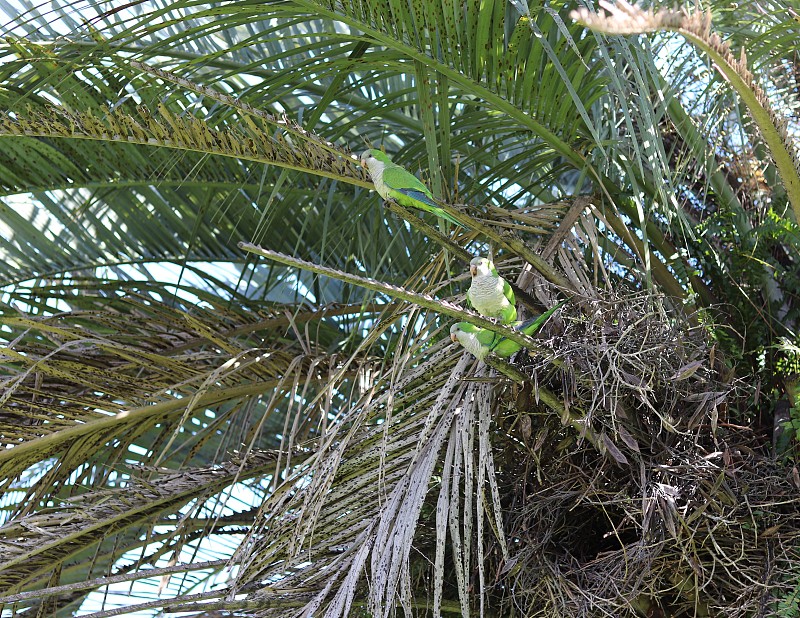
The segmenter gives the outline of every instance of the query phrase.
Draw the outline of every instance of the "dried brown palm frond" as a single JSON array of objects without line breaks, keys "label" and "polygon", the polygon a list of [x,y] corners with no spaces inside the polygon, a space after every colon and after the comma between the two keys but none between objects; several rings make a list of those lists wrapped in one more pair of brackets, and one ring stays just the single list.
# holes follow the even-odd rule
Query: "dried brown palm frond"
[{"label": "dried brown palm frond", "polygon": [[[142,562],[153,562],[182,544],[190,542],[206,527],[216,522],[211,517],[197,527],[202,518],[181,517],[181,510],[191,501],[209,499],[237,481],[246,481],[274,470],[274,456],[268,460],[263,457],[244,467],[229,462],[205,468],[190,468],[179,471],[131,468],[129,481],[120,483],[120,487],[88,492],[64,498],[56,508],[45,509],[19,517],[0,527],[0,582],[3,591],[29,587],[49,577],[55,565],[62,564],[89,548],[115,540],[130,550],[138,546],[155,540],[147,531],[154,526],[171,527],[174,542],[149,555]],[[217,522],[217,533],[224,533],[229,524],[223,520]],[[244,521],[233,522],[233,529],[239,529]],[[121,472],[125,467],[121,465],[116,468]]]},{"label": "dried brown palm frond", "polygon": [[[483,512],[487,508],[496,529],[500,522],[498,495],[492,496],[491,450],[488,438],[489,409],[486,405],[489,384],[462,382],[460,376],[472,362],[450,345],[437,344],[424,351],[426,360],[406,369],[400,382],[391,383],[392,368],[373,378],[382,390],[370,390],[361,397],[315,452],[263,505],[252,540],[243,547],[243,567],[239,585],[260,583],[260,591],[250,597],[281,612],[300,602],[305,605],[304,612],[313,613],[324,605],[327,615],[347,615],[355,600],[364,593],[363,573],[370,572],[369,607],[376,616],[393,605],[397,596],[407,608],[416,603],[409,595],[410,569],[418,571],[420,535],[430,543],[438,536],[443,539],[439,551],[430,547],[423,553],[436,557],[437,580],[444,578],[444,537],[449,526],[458,540],[462,536],[458,529],[466,525],[469,538],[487,533]],[[443,450],[451,465],[467,467],[462,471],[448,470],[441,479],[439,515],[431,511],[430,488],[440,474]],[[489,491],[489,507],[480,502],[480,518],[473,523],[474,491]],[[462,512],[459,496],[462,481],[469,487],[478,479],[480,486],[467,494]],[[471,551],[466,547],[458,577],[463,581],[471,560]],[[442,587],[436,587],[435,607],[442,604]],[[469,606],[469,597],[462,586],[464,605]],[[475,428],[481,409],[480,430]]]},{"label": "dried brown palm frond", "polygon": [[[363,606],[373,615],[391,616],[396,609],[472,614],[518,610],[524,615],[597,615],[597,611],[625,615],[661,608],[679,615],[693,608],[743,616],[758,602],[775,604],[790,591],[791,581],[772,570],[758,578],[753,555],[772,550],[753,531],[753,548],[733,558],[733,548],[740,545],[744,528],[794,531],[791,515],[800,499],[791,496],[791,480],[765,458],[764,440],[730,422],[728,414],[744,387],[732,383],[723,358],[710,339],[708,327],[671,310],[664,299],[648,292],[622,296],[595,288],[590,297],[577,297],[552,318],[532,349],[516,354],[512,367],[528,378],[522,385],[506,380],[459,350],[418,339],[407,347],[415,367],[403,364],[373,376],[372,386],[262,507],[253,535],[242,548],[240,586],[256,586],[245,607],[259,615],[345,615]],[[745,474],[738,466],[773,466],[772,479],[740,503]],[[562,248],[591,246],[592,219],[577,215],[580,226],[562,246],[561,263],[578,262]],[[545,305],[555,297],[555,289],[540,278],[523,275],[516,281]],[[732,574],[726,585],[712,585],[712,573],[721,559]],[[556,393],[566,414],[558,416],[541,401],[543,392]],[[411,594],[426,580],[435,585],[424,601]],[[785,565],[799,557],[788,543],[780,547]],[[576,267],[583,285],[592,290],[589,269]],[[767,488],[779,486],[782,496],[776,501]],[[762,595],[763,576],[769,579],[769,594]],[[503,267],[520,267],[511,259]]]},{"label": "dried brown palm frond", "polygon": [[[262,481],[308,456],[297,445],[313,436],[342,402],[330,396],[299,414],[293,400],[329,392],[327,385],[333,373],[343,382],[354,381],[376,361],[366,351],[343,366],[340,358],[324,350],[341,342],[358,320],[386,309],[387,305],[334,306],[312,310],[233,297],[230,301],[196,290],[154,283],[74,279],[72,286],[23,286],[11,293],[14,305],[0,305],[6,346],[0,349],[0,440],[7,447],[0,451],[3,499],[0,532],[0,597],[22,588],[80,581],[82,573],[107,571],[125,552],[141,550],[141,565],[201,539],[228,534],[252,522],[253,513],[237,518],[222,515],[231,500],[223,490],[237,484],[256,496],[268,492]],[[82,600],[86,587],[63,597],[53,595],[51,609]],[[39,305],[41,297],[61,304],[57,314]]]}]

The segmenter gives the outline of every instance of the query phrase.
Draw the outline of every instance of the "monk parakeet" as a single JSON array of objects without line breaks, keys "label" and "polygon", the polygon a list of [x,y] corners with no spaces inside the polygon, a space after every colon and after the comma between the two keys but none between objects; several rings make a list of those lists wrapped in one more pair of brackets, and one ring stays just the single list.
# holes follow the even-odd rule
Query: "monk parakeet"
[{"label": "monk parakeet", "polygon": [[499,275],[492,261],[484,257],[476,257],[470,261],[470,272],[472,276],[472,281],[466,297],[470,303],[482,316],[499,319],[503,324],[509,324],[515,321],[517,317],[517,313],[515,305],[515,295],[508,282]]},{"label": "monk parakeet", "polygon": [[462,227],[462,225],[437,205],[430,190],[417,178],[402,167],[393,163],[385,153],[377,149],[371,149],[364,152],[361,156],[361,164],[368,168],[376,190],[383,199],[392,199],[402,206],[420,209],[434,214]]},{"label": "monk parakeet", "polygon": [[[460,322],[453,325],[450,330],[450,335],[453,342],[458,342],[468,351],[482,361],[490,352],[501,358],[507,358],[520,350],[522,346],[498,333],[479,327],[467,322]],[[518,322],[508,326],[528,336],[534,335],[554,312],[570,299],[567,299],[559,303],[541,315],[522,322]]]}]

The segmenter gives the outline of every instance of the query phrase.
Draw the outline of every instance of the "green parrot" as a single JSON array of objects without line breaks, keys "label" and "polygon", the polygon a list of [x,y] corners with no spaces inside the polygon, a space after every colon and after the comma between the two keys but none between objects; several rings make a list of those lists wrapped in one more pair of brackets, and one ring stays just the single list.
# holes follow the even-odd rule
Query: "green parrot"
[{"label": "green parrot", "polygon": [[468,301],[482,316],[499,319],[503,324],[512,324],[517,318],[517,313],[515,305],[515,295],[508,282],[499,275],[493,263],[489,258],[477,257],[470,261],[470,272],[472,276],[472,281],[467,294]]},{"label": "green parrot", "polygon": [[376,190],[383,199],[391,199],[403,206],[423,210],[434,214],[462,227],[462,225],[437,205],[430,190],[417,178],[402,167],[393,163],[385,153],[377,149],[368,149],[361,156],[361,164],[368,168]]},{"label": "green parrot", "polygon": [[[450,330],[451,341],[459,343],[468,351],[482,361],[490,352],[501,358],[507,358],[520,350],[523,346],[497,333],[474,325],[468,322],[460,322],[453,325]],[[539,330],[549,317],[570,299],[566,299],[539,316],[531,318],[523,322],[519,321],[508,326],[528,336],[532,336]]]}]

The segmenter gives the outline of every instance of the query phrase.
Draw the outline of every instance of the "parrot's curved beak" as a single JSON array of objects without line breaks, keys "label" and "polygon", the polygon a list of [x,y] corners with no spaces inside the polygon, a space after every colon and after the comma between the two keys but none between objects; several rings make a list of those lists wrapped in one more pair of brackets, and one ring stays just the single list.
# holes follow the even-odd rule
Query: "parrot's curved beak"
[{"label": "parrot's curved beak", "polygon": [[470,273],[472,277],[475,277],[477,274],[477,266],[473,265],[471,265],[470,268]]},{"label": "parrot's curved beak", "polygon": [[457,343],[458,341],[458,339],[456,333],[451,333],[450,336],[452,342]]}]

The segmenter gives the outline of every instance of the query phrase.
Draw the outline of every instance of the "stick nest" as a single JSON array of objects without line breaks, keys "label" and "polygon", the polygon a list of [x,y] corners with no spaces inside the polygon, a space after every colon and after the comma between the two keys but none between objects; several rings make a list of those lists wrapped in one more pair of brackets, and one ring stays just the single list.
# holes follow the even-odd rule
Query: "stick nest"
[{"label": "stick nest", "polygon": [[[525,616],[724,616],[783,615],[795,607],[800,566],[797,470],[775,461],[769,440],[750,428],[756,423],[743,412],[748,388],[731,382],[725,362],[698,322],[668,318],[660,300],[645,295],[569,303],[545,328],[539,343],[551,349],[564,364],[558,369],[522,352],[513,362],[535,379],[533,388],[502,387],[497,396],[497,464],[510,560],[504,562],[496,551],[497,593]],[[586,418],[595,436],[592,445],[536,402],[536,387],[544,386],[559,394],[569,410]]]}]

